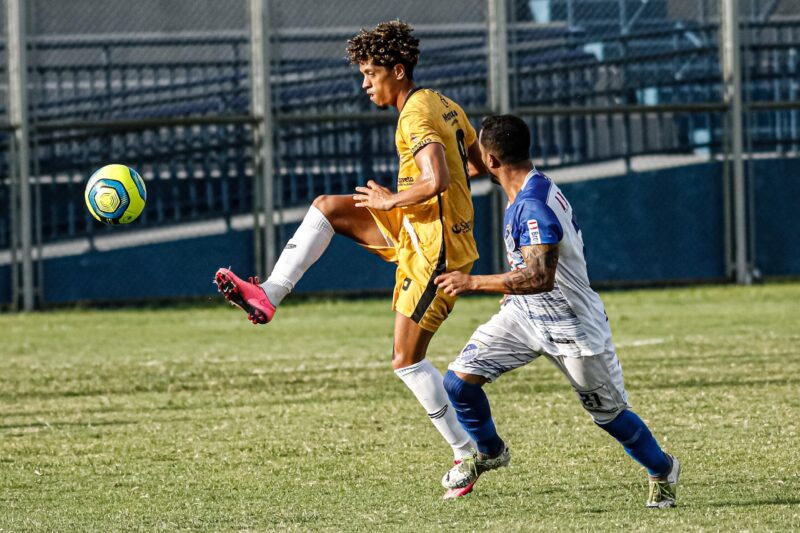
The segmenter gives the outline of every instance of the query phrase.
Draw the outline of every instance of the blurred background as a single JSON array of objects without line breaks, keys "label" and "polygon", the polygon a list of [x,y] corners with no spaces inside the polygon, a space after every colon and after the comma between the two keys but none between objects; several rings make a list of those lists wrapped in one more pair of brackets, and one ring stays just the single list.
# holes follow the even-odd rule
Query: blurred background
[{"label": "blurred background", "polygon": [[[590,276],[598,287],[710,282],[752,283],[762,278],[800,276],[800,102],[800,0],[371,0],[0,0],[0,307],[29,310],[67,303],[135,302],[206,297],[216,293],[211,281],[218,266],[230,266],[240,275],[265,274],[317,194],[347,194],[370,178],[393,187],[398,165],[394,145],[395,112],[375,110],[361,89],[359,71],[345,60],[345,42],[361,28],[400,17],[414,26],[423,50],[414,81],[450,96],[464,107],[476,127],[487,113],[512,112],[525,118],[532,130],[531,158],[557,182],[572,203],[584,234]],[[388,291],[394,285],[393,269],[339,236],[317,265],[306,274],[296,291],[326,293]],[[88,215],[83,198],[85,182],[95,169],[113,161],[135,167],[146,180],[148,203],[140,219],[126,227],[105,227]],[[480,260],[474,271],[486,273],[503,269],[500,233],[502,201],[485,178],[473,183]]]}]

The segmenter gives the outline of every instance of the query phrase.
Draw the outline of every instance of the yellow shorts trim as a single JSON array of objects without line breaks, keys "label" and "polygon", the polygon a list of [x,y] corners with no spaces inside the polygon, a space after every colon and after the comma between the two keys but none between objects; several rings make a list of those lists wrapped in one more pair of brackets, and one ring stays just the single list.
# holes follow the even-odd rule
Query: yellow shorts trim
[{"label": "yellow shorts trim", "polygon": [[[408,276],[399,266],[396,275],[396,282],[393,297],[393,310],[413,320],[424,330],[435,333],[452,311],[454,307],[457,296],[449,296],[437,288],[432,277],[427,284],[421,284]],[[471,270],[473,262],[456,270],[468,274]]]}]

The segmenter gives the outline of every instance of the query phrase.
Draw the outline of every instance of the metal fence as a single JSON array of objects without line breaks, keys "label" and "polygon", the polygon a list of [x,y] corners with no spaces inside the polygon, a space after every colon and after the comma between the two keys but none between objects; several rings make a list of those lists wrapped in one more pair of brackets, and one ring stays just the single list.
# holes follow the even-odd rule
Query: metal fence
[{"label": "metal fence", "polygon": [[[395,114],[374,109],[361,91],[359,73],[344,60],[344,42],[361,28],[398,17],[413,23],[423,51],[414,81],[437,89],[461,103],[476,124],[488,112],[513,112],[527,119],[533,135],[532,158],[558,181],[569,182],[701,164],[725,165],[722,177],[711,171],[705,179],[719,181],[724,219],[719,238],[725,241],[723,274],[747,283],[757,267],[754,161],[758,158],[795,158],[799,143],[800,0],[461,0],[457,8],[445,1],[291,0],[187,0],[126,2],[122,0],[1,0],[3,53],[0,69],[0,195],[0,302],[29,309],[55,300],[48,288],[92,283],[69,268],[46,268],[48,261],[114,249],[248,231],[253,270],[264,272],[285,240],[294,215],[318,195],[347,193],[370,177],[391,186],[397,169],[394,141]],[[132,227],[105,227],[95,222],[83,207],[83,185],[94,169],[109,162],[123,162],[137,168],[147,183],[149,201],[143,216]],[[21,38],[26,77],[22,119],[10,116],[20,75],[8,76]],[[741,44],[740,86],[726,68],[724,44],[734,37]],[[738,35],[724,32],[725,6],[738,8]],[[187,257],[166,255],[157,257],[163,270],[180,271]],[[128,292],[145,298],[156,295],[137,285]],[[25,11],[21,30],[7,15]],[[499,251],[482,250],[483,256],[500,257]],[[743,106],[735,116],[737,97]]]}]

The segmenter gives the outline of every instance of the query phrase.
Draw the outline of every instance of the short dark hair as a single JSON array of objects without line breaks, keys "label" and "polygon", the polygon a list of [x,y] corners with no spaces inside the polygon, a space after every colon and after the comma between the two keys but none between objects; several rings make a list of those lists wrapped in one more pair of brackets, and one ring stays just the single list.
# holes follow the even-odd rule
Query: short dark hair
[{"label": "short dark hair", "polygon": [[530,132],[526,123],[520,117],[509,115],[495,115],[484,118],[482,122],[481,144],[498,158],[502,164],[516,164],[530,159]]},{"label": "short dark hair", "polygon": [[363,29],[355,36],[348,40],[347,47],[348,58],[352,64],[372,61],[375,65],[391,68],[398,64],[402,64],[409,79],[413,79],[413,71],[419,59],[419,40],[412,36],[413,29],[408,23],[399,20],[380,23],[372,30]]}]

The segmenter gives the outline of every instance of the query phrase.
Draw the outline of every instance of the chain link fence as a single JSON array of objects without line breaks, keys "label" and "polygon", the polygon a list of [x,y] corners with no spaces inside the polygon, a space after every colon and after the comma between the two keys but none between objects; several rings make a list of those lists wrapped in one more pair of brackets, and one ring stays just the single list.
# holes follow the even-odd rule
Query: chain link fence
[{"label": "chain link fence", "polygon": [[[135,257],[156,252],[134,252],[140,245],[187,241],[230,230],[238,217],[252,219],[252,134],[250,125],[249,16],[247,0],[225,2],[145,0],[141,2],[83,0],[66,3],[55,0],[33,0],[27,3],[29,133],[31,144],[31,172],[34,195],[34,238],[37,261],[36,281],[37,299],[43,304],[65,301],[135,299],[158,295],[149,287],[154,271],[181,272],[194,260],[182,254],[161,253],[156,260],[140,261]],[[145,179],[148,195],[147,207],[135,225],[110,228],[95,221],[86,210],[82,193],[89,174],[109,162],[121,162],[135,168]],[[187,295],[199,292],[184,287],[177,289]]]},{"label": "chain link fence", "polygon": [[[720,22],[715,3],[692,0],[653,1],[536,0],[513,2],[508,38],[511,109],[527,120],[533,139],[532,153],[535,164],[560,184],[575,208],[586,242],[590,270],[596,282],[629,284],[671,280],[722,279],[727,275],[723,176],[715,155],[725,152],[723,82],[720,66]],[[673,225],[683,220],[701,233],[717,236],[699,241]]]},{"label": "chain link fence", "polygon": [[742,3],[740,10],[742,24],[743,64],[742,72],[746,110],[743,117],[745,153],[749,154],[745,162],[746,189],[749,200],[747,207],[748,253],[749,265],[754,275],[783,276],[800,274],[800,242],[785,236],[797,233],[800,226],[800,214],[791,199],[800,194],[800,151],[800,106],[798,102],[800,85],[800,0],[752,0]]},{"label": "chain link fence", "polygon": [[6,0],[0,0],[0,75],[0,306],[11,301],[13,280],[12,258],[13,252],[17,247],[13,237],[12,222],[15,205],[12,199],[13,194],[11,179],[11,162],[14,158],[11,134],[13,130],[10,125],[8,114],[8,57],[7,34],[7,9]]},{"label": "chain link fence", "polygon": [[[363,93],[359,71],[345,60],[345,42],[363,27],[398,18],[411,22],[421,42],[421,58],[415,73],[416,84],[440,90],[463,106],[476,127],[484,114],[506,110],[524,117],[531,129],[533,162],[559,182],[574,204],[586,237],[591,273],[598,282],[617,283],[730,279],[733,270],[735,181],[731,171],[731,124],[722,66],[721,0],[463,0],[456,6],[442,2],[269,0],[267,22],[271,108],[268,131],[274,141],[272,166],[276,233],[268,242],[273,252],[280,250],[311,201],[319,194],[347,194],[369,178],[394,187],[398,162],[394,147],[395,112],[377,110]],[[28,116],[36,304],[201,296],[211,293],[210,277],[220,264],[252,273],[259,261],[264,205],[258,124],[266,125],[254,110],[251,0],[144,0],[133,3],[120,0],[30,0],[27,5]],[[778,210],[795,229],[800,223],[791,206],[776,190],[797,191],[800,0],[746,0],[739,3],[748,232],[748,268],[771,275],[800,274],[800,251],[775,241],[776,222],[762,213]],[[128,163],[145,177],[149,202],[139,221],[128,227],[105,227],[94,221],[83,206],[83,184],[95,169],[110,162]],[[17,306],[21,299],[18,199],[7,105],[0,117],[0,217],[0,302]],[[497,206],[487,179],[473,183],[482,272],[495,268]],[[299,288],[329,290],[357,288],[354,264],[361,258],[336,240],[330,255],[344,262],[325,264],[325,276],[304,281]],[[0,61],[0,101],[9,102],[8,45]],[[6,14],[9,0],[0,0],[1,39],[6,43]],[[507,76],[496,82],[491,73],[503,62]],[[493,40],[492,27],[502,27],[501,44]]]},{"label": "chain link fence", "polygon": [[340,194],[352,192],[355,186],[368,178],[392,186],[398,169],[394,144],[396,114],[389,111],[379,111],[370,102],[361,86],[361,76],[356,66],[350,66],[345,57],[346,41],[364,27],[372,27],[379,22],[398,18],[414,21],[415,35],[420,39],[421,59],[414,72],[415,83],[440,90],[467,108],[486,108],[486,6],[483,0],[461,1],[455,20],[452,7],[443,2],[410,2],[402,4],[361,0],[354,2],[330,2],[322,6],[310,0],[299,2],[278,1],[273,8],[277,44],[275,51],[277,82],[275,86],[276,107],[279,114],[276,151],[282,191],[279,197],[281,206],[307,205],[317,194]]}]

